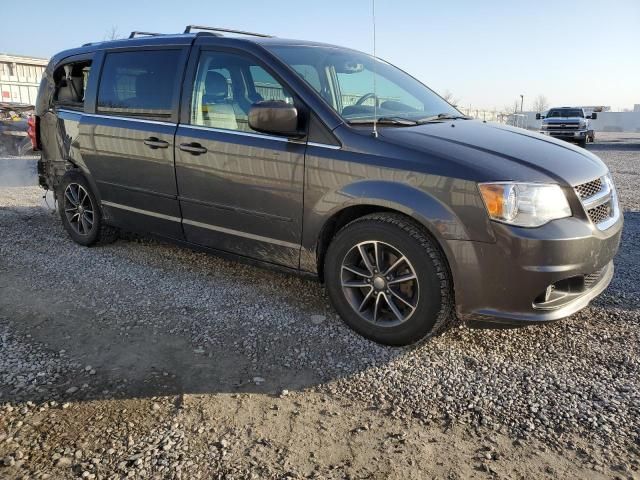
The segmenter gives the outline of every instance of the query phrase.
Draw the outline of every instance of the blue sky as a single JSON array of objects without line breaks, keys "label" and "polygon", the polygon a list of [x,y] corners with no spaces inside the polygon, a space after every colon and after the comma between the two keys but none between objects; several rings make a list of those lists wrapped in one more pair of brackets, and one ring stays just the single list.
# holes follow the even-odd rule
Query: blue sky
[{"label": "blue sky", "polygon": [[[492,0],[464,1],[376,0],[377,20],[377,52],[379,56],[406,70],[440,93],[450,90],[462,105],[477,108],[500,108],[525,94],[525,110],[537,95],[544,94],[553,105],[610,105],[616,108],[629,108],[640,101],[640,0],[546,0],[526,1]],[[189,23],[237,28],[274,34],[281,37],[324,41],[371,52],[371,0],[327,0],[312,2],[297,0],[247,0],[235,2],[181,0],[64,2],[47,0],[32,0],[28,2],[9,1],[1,8],[4,20],[0,43],[0,52],[48,57],[59,50],[102,39],[115,27],[122,36],[133,30],[179,32]],[[6,20],[25,18],[29,23]],[[562,52],[554,51],[554,44],[561,46]]]}]

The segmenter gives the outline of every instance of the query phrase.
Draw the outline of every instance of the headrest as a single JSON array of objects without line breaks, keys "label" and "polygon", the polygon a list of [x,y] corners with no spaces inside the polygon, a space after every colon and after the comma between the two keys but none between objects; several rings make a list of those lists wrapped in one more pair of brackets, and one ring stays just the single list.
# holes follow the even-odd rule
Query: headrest
[{"label": "headrest", "polygon": [[60,83],[56,98],[58,101],[67,102],[82,102],[83,98],[82,86],[83,86],[83,77],[71,77],[68,79],[62,79]]},{"label": "headrest", "polygon": [[226,78],[222,74],[212,71],[208,71],[205,80],[205,95],[210,99],[214,101],[221,101],[227,98],[228,94],[228,84]]}]

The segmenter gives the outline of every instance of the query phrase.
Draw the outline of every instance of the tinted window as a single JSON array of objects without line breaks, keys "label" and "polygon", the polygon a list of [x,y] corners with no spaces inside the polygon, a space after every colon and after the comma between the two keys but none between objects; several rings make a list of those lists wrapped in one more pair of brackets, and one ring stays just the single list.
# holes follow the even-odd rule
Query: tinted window
[{"label": "tinted window", "polygon": [[170,117],[172,113],[172,106],[176,83],[180,75],[179,60],[181,52],[177,50],[158,50],[154,51],[144,51],[113,53],[107,54],[103,67],[98,96],[98,110],[107,113],[118,113],[137,116]]},{"label": "tinted window", "polygon": [[582,110],[576,109],[553,109],[549,111],[547,117],[561,117],[565,118],[572,117],[583,117],[583,113]]},{"label": "tinted window", "polygon": [[266,100],[277,100],[293,103],[292,95],[268,72],[254,61],[241,55],[206,51],[201,54],[193,90],[191,116],[191,124],[231,130],[253,131],[248,124],[248,113],[253,103]]}]

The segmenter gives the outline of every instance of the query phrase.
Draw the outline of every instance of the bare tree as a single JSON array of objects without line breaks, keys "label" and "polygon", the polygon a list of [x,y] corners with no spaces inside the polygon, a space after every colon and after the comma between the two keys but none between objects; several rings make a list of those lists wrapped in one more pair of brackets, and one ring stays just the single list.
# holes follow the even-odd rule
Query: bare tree
[{"label": "bare tree", "polygon": [[548,101],[545,95],[539,94],[535,99],[533,105],[533,111],[540,113],[546,111],[549,107]]},{"label": "bare tree", "polygon": [[459,99],[455,98],[453,94],[448,90],[447,90],[442,94],[442,98],[450,104],[454,106],[455,107],[459,103]]},{"label": "bare tree", "polygon": [[520,109],[519,106],[519,99],[515,99],[513,104],[508,104],[503,107],[503,112],[506,114],[513,114],[518,113]]},{"label": "bare tree", "polygon": [[104,38],[105,41],[112,40],[116,40],[124,37],[119,34],[117,26],[112,26],[109,31],[106,32]]}]

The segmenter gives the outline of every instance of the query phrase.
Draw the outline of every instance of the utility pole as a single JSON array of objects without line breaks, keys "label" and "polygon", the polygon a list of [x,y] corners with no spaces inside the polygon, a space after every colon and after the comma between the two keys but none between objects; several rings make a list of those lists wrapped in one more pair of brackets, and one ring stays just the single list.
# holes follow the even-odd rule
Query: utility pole
[{"label": "utility pole", "polygon": [[521,113],[523,113],[523,101],[524,95],[522,94],[520,94],[521,100]]}]

